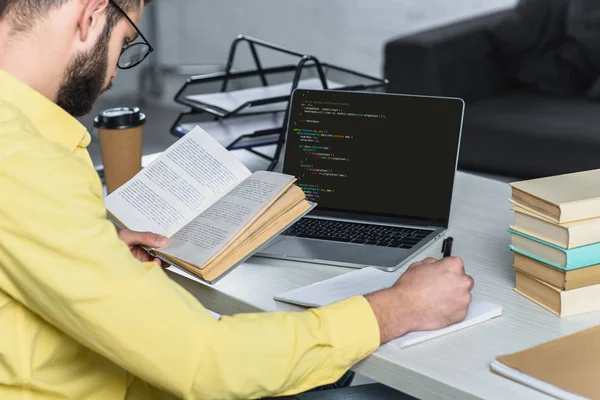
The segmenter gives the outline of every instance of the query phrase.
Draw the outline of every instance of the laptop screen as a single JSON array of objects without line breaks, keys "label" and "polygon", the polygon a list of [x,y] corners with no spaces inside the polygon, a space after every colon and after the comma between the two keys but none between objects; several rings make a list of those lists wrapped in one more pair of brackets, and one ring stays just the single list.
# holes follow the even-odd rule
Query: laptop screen
[{"label": "laptop screen", "polygon": [[333,91],[296,90],[291,105],[283,172],[298,177],[297,183],[305,192],[308,200],[316,202],[318,210],[347,212],[448,223],[453,185],[461,131],[464,103],[459,99]]}]

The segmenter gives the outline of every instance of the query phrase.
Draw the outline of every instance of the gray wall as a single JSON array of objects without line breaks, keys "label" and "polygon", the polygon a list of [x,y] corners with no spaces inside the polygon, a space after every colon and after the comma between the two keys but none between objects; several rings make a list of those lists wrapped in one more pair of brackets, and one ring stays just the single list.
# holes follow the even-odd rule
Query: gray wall
[{"label": "gray wall", "polygon": [[[349,67],[370,74],[381,75],[383,43],[388,39],[499,9],[513,6],[518,0],[181,0],[156,0],[151,7],[157,7],[159,22],[159,35],[156,41],[157,51],[154,56],[163,64],[221,64],[225,62],[229,45],[236,35],[242,33],[314,55],[330,63]],[[117,96],[136,91],[136,70],[121,73],[114,91],[106,96]],[[168,87],[167,102],[171,98],[173,90],[182,82],[183,77],[170,77]],[[249,60],[244,56],[236,66],[244,68]],[[268,61],[275,63],[286,60],[275,59],[265,54]]]}]

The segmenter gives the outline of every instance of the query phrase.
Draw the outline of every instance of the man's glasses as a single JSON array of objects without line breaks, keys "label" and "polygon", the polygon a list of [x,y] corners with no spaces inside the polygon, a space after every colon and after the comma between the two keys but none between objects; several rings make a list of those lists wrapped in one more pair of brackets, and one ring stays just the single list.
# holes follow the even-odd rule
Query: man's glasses
[{"label": "man's glasses", "polygon": [[146,59],[146,58],[154,49],[149,43],[137,26],[114,0],[108,0],[123,16],[134,28],[137,32],[139,36],[143,41],[134,43],[128,43],[123,45],[118,62],[118,68],[123,69],[129,69],[138,65]]}]

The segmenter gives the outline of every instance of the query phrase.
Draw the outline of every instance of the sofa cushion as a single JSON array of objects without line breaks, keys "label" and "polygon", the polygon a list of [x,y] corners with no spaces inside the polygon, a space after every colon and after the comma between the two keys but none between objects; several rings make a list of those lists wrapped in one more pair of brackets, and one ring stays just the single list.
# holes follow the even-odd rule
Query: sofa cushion
[{"label": "sofa cushion", "polygon": [[583,48],[591,67],[595,70],[596,75],[600,75],[600,2],[597,0],[570,0],[568,7],[566,33],[567,38],[576,42]]},{"label": "sofa cushion", "polygon": [[600,108],[600,104],[587,101],[582,98],[565,98],[543,97],[520,91],[512,91],[502,96],[468,105],[466,110],[461,148],[460,168],[470,170],[487,171],[522,178],[545,176],[591,169],[600,168]]},{"label": "sofa cushion", "polygon": [[521,0],[513,12],[489,30],[489,35],[493,48],[499,53],[504,65],[505,72],[523,88],[540,94],[560,96],[583,95],[600,73],[600,12],[600,3],[596,0]]},{"label": "sofa cushion", "polygon": [[489,37],[494,47],[502,56],[507,66],[511,68],[516,73],[520,69],[524,58],[532,53],[538,53],[548,47],[555,46],[561,42],[565,32],[567,0],[520,0],[513,12],[508,14],[501,20],[492,25],[489,30]]}]

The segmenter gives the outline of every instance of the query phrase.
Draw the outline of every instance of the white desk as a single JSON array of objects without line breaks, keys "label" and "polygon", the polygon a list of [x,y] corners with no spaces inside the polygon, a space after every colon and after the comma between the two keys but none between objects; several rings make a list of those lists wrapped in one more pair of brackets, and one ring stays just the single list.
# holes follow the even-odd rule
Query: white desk
[{"label": "white desk", "polygon": [[[496,399],[547,399],[544,395],[489,372],[489,364],[498,355],[514,352],[600,324],[600,312],[564,319],[557,317],[514,292],[514,273],[511,267],[512,255],[508,248],[509,237],[507,230],[512,218],[507,199],[510,195],[509,185],[459,172],[457,178],[451,218],[450,234],[455,238],[453,254],[464,258],[467,272],[475,278],[474,296],[501,304],[504,308],[504,314],[501,318],[401,351],[391,346],[384,346],[371,356],[356,366],[355,370],[359,373],[421,399],[466,399],[473,398]],[[273,301],[273,296],[282,292],[313,283],[349,271],[345,268],[255,258],[239,267],[212,287],[194,282],[170,272],[171,276],[199,299],[208,308],[222,314],[259,311],[296,310],[300,308]],[[429,256],[439,257],[441,244],[437,243],[417,258]]]}]

